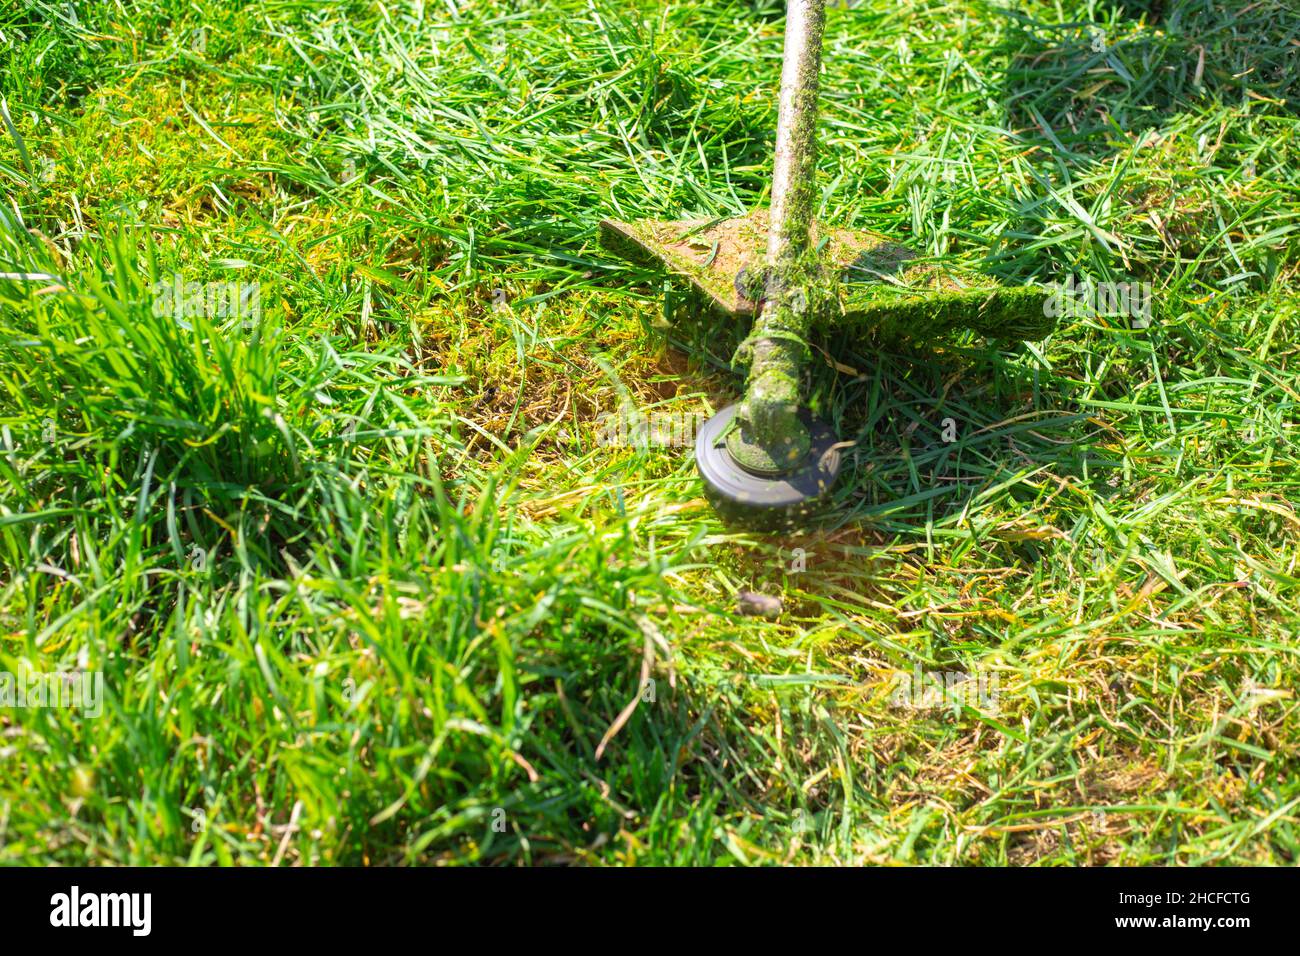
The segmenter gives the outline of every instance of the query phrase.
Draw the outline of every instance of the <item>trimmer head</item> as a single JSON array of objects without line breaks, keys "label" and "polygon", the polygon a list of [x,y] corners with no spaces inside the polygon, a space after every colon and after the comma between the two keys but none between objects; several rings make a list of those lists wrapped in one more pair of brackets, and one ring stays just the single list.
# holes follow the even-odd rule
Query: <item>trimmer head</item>
[{"label": "trimmer head", "polygon": [[834,486],[840,467],[840,458],[835,436],[831,428],[804,409],[799,413],[810,437],[808,450],[780,474],[755,473],[735,458],[728,447],[726,437],[740,406],[732,405],[723,409],[705,423],[697,434],[695,448],[697,468],[703,481],[706,495],[720,515],[733,523],[764,531],[775,531],[796,528],[807,522]]},{"label": "trimmer head", "polygon": [[[927,339],[969,328],[985,336],[1017,340],[1036,340],[1051,331],[1055,321],[1043,306],[1051,291],[1039,286],[1002,287],[980,274],[923,258],[904,246],[869,230],[836,228],[812,224],[812,243],[824,261],[839,271],[843,312],[815,316],[816,324]],[[600,223],[600,243],[611,252],[631,262],[664,269],[700,291],[715,308],[729,315],[753,317],[760,304],[747,295],[745,277],[762,269],[768,237],[768,212],[762,208],[742,218],[671,221],[646,220],[630,223],[607,219]]]}]

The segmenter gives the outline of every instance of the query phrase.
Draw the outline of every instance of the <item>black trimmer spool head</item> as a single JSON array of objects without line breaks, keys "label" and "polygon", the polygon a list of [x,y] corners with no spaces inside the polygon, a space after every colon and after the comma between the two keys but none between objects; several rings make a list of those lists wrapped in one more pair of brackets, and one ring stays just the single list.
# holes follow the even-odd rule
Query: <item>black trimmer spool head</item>
[{"label": "black trimmer spool head", "polygon": [[708,498],[724,521],[756,530],[792,530],[806,525],[832,490],[840,469],[840,456],[835,434],[830,427],[806,409],[800,410],[800,417],[808,429],[811,441],[807,455],[788,472],[774,476],[760,475],[747,470],[732,458],[723,439],[739,408],[739,403],[724,408],[706,422],[698,432],[695,443],[696,463]]}]

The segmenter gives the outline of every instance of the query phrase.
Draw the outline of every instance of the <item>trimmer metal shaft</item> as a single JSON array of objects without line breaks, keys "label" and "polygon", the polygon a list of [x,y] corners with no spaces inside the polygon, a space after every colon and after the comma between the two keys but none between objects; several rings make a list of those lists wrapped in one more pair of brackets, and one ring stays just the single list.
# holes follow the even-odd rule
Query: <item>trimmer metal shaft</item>
[{"label": "trimmer metal shaft", "polygon": [[807,454],[809,434],[799,415],[801,371],[808,354],[807,340],[813,309],[825,304],[812,286],[828,280],[814,260],[811,242],[815,188],[817,106],[825,14],[825,0],[788,0],[762,309],[737,358],[750,365],[746,394],[733,429],[727,439],[728,450],[741,465],[760,474],[779,474],[790,470]]},{"label": "trimmer metal shaft", "polygon": [[808,250],[813,213],[816,153],[816,131],[823,36],[825,19],[825,0],[790,0],[788,7],[769,220],[768,259],[772,264],[796,259]]}]

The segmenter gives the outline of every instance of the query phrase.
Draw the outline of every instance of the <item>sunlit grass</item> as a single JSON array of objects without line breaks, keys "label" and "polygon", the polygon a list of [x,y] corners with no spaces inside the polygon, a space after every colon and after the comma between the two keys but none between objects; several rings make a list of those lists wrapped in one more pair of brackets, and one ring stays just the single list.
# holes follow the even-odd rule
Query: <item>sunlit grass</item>
[{"label": "sunlit grass", "polygon": [[[765,202],[782,25],[770,2],[248,2],[24,3],[0,14],[0,183],[0,672],[81,668],[104,672],[104,716],[23,708],[0,710],[0,862],[147,863],[635,862],[1290,863],[1297,857],[1297,643],[1300,592],[1296,254],[1300,19],[1285,1],[1022,4],[872,0],[832,11],[827,34],[820,217],[872,229],[1015,283],[1070,275],[1153,284],[1153,322],[1071,317],[1044,343],[873,342],[837,332],[820,339],[809,395],[853,447],[833,506],[810,534],[776,539],[723,528],[702,501],[688,448],[612,448],[600,442],[603,417],[629,398],[641,409],[705,412],[735,398],[741,381],[727,369],[738,330],[683,318],[659,278],[609,259],[594,242],[598,219],[735,215]],[[156,308],[157,285],[184,282],[258,285],[257,317],[178,316]],[[897,678],[918,671],[996,678],[996,706],[917,707],[896,698]],[[778,621],[736,615],[740,589],[781,596]]]}]

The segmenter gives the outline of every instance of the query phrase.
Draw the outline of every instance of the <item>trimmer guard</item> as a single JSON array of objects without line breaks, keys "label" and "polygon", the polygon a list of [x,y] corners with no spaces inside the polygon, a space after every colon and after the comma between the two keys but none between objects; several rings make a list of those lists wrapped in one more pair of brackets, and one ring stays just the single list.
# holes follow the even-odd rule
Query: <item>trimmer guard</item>
[{"label": "trimmer guard", "polygon": [[[978,273],[958,270],[927,260],[886,237],[869,231],[827,227],[817,222],[812,226],[813,242],[824,260],[841,270],[842,314],[833,321],[846,327],[926,339],[969,328],[988,337],[1015,340],[1037,340],[1047,335],[1057,323],[1047,302],[1051,292],[1042,286],[1003,286]],[[600,224],[600,242],[607,250],[631,262],[662,268],[686,281],[726,314],[752,317],[757,304],[743,294],[736,279],[743,269],[761,269],[768,236],[768,211],[760,209],[743,218],[672,221],[643,220],[632,224],[606,218]]]}]

